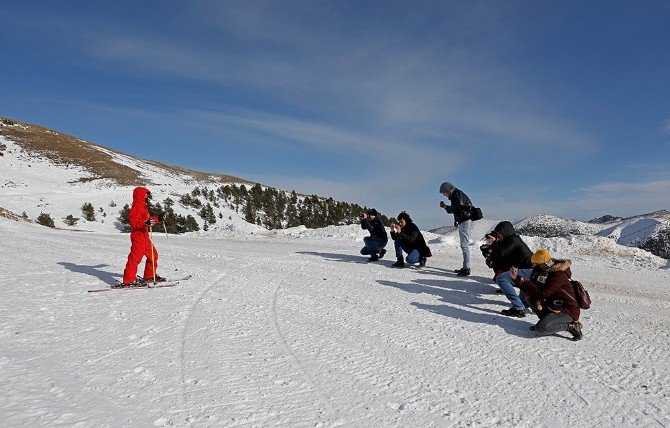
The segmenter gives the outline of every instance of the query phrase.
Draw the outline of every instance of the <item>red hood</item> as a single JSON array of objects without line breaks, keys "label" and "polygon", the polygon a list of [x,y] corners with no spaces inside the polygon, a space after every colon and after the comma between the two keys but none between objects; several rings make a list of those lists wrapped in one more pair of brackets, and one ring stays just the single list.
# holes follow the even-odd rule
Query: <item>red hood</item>
[{"label": "red hood", "polygon": [[147,194],[151,192],[146,188],[142,187],[136,187],[133,192],[133,204],[141,204],[146,205],[146,200]]}]

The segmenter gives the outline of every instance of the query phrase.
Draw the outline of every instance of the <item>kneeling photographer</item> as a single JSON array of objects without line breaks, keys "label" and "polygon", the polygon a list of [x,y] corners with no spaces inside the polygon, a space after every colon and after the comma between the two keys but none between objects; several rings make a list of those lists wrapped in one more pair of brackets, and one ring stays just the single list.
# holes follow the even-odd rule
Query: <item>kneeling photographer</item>
[{"label": "kneeling photographer", "polygon": [[363,255],[370,255],[368,262],[373,262],[378,260],[384,256],[387,251],[383,248],[387,245],[388,239],[388,235],[381,219],[376,209],[372,208],[365,213],[361,214],[361,228],[369,231],[370,236],[364,238],[365,246],[359,251]]},{"label": "kneeling photographer", "polygon": [[524,278],[529,278],[532,271],[532,265],[531,260],[532,252],[519,236],[510,221],[504,221],[497,224],[493,231],[486,235],[486,246],[480,247],[485,257],[487,265],[495,271],[495,281],[501,290],[512,304],[512,308],[500,311],[503,315],[521,318],[525,316],[525,310],[528,304],[524,299],[524,293],[518,294],[514,287],[514,281],[510,274],[510,269],[515,268],[518,275]]}]

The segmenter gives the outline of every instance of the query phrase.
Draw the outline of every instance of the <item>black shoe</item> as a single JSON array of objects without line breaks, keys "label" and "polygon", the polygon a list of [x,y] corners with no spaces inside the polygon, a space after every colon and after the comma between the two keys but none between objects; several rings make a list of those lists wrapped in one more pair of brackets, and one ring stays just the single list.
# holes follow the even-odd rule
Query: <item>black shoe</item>
[{"label": "black shoe", "polygon": [[471,273],[469,268],[463,268],[458,271],[457,276],[463,277],[465,276],[469,276],[470,274]]},{"label": "black shoe", "polygon": [[425,257],[421,257],[419,263],[419,268],[425,267],[426,265],[427,258]]},{"label": "black shoe", "polygon": [[383,258],[386,253],[386,250],[385,249],[381,249],[381,250],[378,257],[379,259]]},{"label": "black shoe", "polygon": [[370,262],[374,262],[378,260],[379,260],[380,257],[376,254],[374,254],[370,256],[367,261]]},{"label": "black shoe", "polygon": [[572,340],[574,341],[578,341],[582,339],[583,338],[583,334],[581,330],[581,323],[578,321],[569,324],[568,328],[568,332],[570,332],[573,336]]},{"label": "black shoe", "polygon": [[123,288],[138,287],[142,287],[146,285],[145,281],[139,277],[134,280],[128,283],[124,283],[113,285],[112,288]]},{"label": "black shoe", "polygon": [[399,268],[404,268],[405,266],[405,264],[403,260],[399,259],[398,258],[397,262],[392,265],[392,267]]},{"label": "black shoe", "polygon": [[506,309],[501,311],[501,314],[507,316],[521,318],[525,317],[525,310],[519,309],[509,308],[511,309]]},{"label": "black shoe", "polygon": [[462,268],[457,269],[453,270],[454,273],[459,273],[460,272]]}]

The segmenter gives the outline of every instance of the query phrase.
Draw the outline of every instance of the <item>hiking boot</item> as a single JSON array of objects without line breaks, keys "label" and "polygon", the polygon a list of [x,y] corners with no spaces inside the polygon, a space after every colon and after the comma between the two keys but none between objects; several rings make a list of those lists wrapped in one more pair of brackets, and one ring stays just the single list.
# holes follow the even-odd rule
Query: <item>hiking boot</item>
[{"label": "hiking boot", "polygon": [[404,268],[405,266],[405,264],[403,260],[402,259],[398,259],[397,262],[392,265],[392,267],[399,268]]},{"label": "hiking boot", "polygon": [[570,332],[573,336],[572,340],[574,341],[578,341],[582,339],[583,338],[583,334],[581,330],[581,323],[578,321],[569,324],[568,328],[568,332]]},{"label": "hiking boot", "polygon": [[374,262],[378,260],[379,260],[380,257],[376,254],[374,254],[370,256],[367,261],[370,262]]},{"label": "hiking boot", "polygon": [[525,317],[525,310],[521,309],[509,308],[511,309],[506,309],[501,311],[501,314],[507,316],[521,318]]},{"label": "hiking boot", "polygon": [[378,256],[379,259],[383,258],[386,253],[386,250],[385,249],[381,249],[381,250]]},{"label": "hiking boot", "polygon": [[427,258],[425,257],[421,257],[419,262],[419,266],[417,267],[422,268],[426,266],[426,264]]},{"label": "hiking boot", "polygon": [[469,274],[471,273],[469,268],[463,268],[458,271],[457,276],[462,277],[471,275]]}]

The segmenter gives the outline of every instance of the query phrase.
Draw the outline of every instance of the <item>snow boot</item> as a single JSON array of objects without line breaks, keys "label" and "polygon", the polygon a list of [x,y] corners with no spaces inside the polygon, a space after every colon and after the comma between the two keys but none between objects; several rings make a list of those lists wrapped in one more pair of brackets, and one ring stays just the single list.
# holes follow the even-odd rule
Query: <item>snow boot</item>
[{"label": "snow boot", "polygon": [[378,257],[379,259],[383,258],[386,253],[386,250],[385,249],[381,249],[381,250]]},{"label": "snow boot", "polygon": [[471,275],[469,274],[471,273],[469,268],[463,268],[458,271],[457,276],[462,277]]},{"label": "snow boot", "polygon": [[376,254],[372,254],[368,259],[367,261],[370,262],[374,262],[378,260],[379,260],[380,257]]},{"label": "snow boot", "polygon": [[128,283],[121,283],[113,285],[112,288],[123,288],[138,287],[145,286],[146,284],[144,280],[138,277],[134,280]]},{"label": "snow boot", "polygon": [[425,257],[421,257],[419,262],[419,266],[417,267],[422,268],[426,266],[426,264],[427,258]]},{"label": "snow boot", "polygon": [[578,341],[582,339],[583,338],[583,334],[581,330],[581,324],[578,320],[574,322],[570,323],[568,327],[568,332],[570,332],[573,336],[572,340],[574,341]]},{"label": "snow boot", "polygon": [[398,259],[396,263],[393,264],[392,267],[399,268],[404,268],[405,266],[405,264],[402,258]]},{"label": "snow boot", "polygon": [[525,317],[525,310],[520,309],[510,308],[511,309],[506,309],[501,311],[501,314],[507,316],[521,318]]}]

